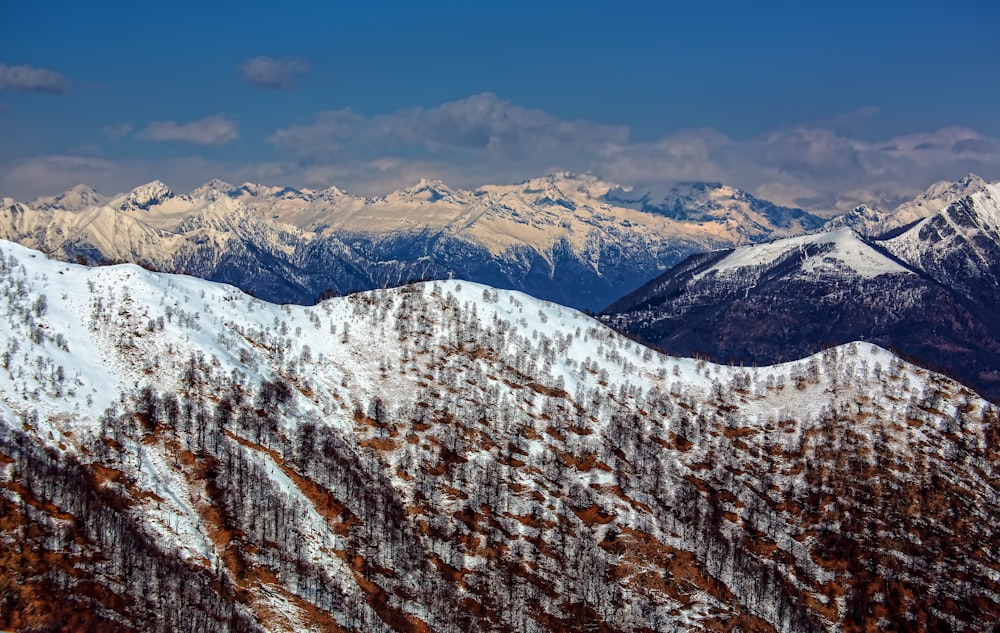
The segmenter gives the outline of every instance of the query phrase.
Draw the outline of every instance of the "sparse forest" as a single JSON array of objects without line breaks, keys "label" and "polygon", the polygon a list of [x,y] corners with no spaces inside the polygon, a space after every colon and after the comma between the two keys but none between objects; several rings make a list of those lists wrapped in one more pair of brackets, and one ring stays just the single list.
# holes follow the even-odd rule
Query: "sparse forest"
[{"label": "sparse forest", "polygon": [[521,295],[463,282],[432,282],[332,299],[311,308],[269,305],[223,286],[124,267],[85,270],[7,247],[0,259],[0,312],[4,321],[0,450],[0,627],[22,630],[175,631],[783,631],[988,630],[1000,617],[1000,562],[996,550],[1000,424],[996,408],[959,385],[865,343],[843,345],[798,362],[770,367],[725,366],[659,355],[576,312]]}]

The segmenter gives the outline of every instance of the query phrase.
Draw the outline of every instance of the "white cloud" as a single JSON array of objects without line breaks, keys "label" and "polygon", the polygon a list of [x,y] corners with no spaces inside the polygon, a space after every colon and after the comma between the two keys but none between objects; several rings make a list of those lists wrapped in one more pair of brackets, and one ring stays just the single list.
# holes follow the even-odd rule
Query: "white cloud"
[{"label": "white cloud", "polygon": [[845,212],[862,203],[889,208],[916,195],[938,180],[956,180],[973,171],[991,180],[1000,178],[1000,139],[985,136],[966,128],[946,128],[930,132],[895,137],[876,142],[861,140],[834,129],[810,125],[778,129],[750,139],[732,139],[714,130],[696,130],[675,134],[651,143],[634,143],[619,148],[595,171],[615,181],[652,183],[676,180],[713,180],[732,184],[780,204],[802,207],[816,213],[828,215]]},{"label": "white cloud", "polygon": [[599,168],[602,175],[623,183],[651,183],[677,181],[727,181],[728,173],[719,162],[719,157],[732,149],[734,142],[723,134],[711,129],[682,131],[650,143],[636,143],[617,147],[609,154]]},{"label": "white cloud", "polygon": [[0,63],[0,89],[28,92],[58,94],[68,92],[70,85],[69,81],[61,74],[52,70],[27,66],[10,66]]},{"label": "white cloud", "polygon": [[917,193],[936,179],[961,177],[966,171],[1000,172],[1000,147],[970,130],[953,129],[872,143],[853,138],[850,133],[876,112],[868,108],[813,124],[783,128],[749,139],[733,139],[714,129],[685,130],[651,142],[630,142],[628,128],[589,121],[565,120],[545,111],[517,106],[488,92],[430,108],[413,107],[370,118],[348,109],[318,113],[313,121],[278,130],[267,140],[292,156],[287,175],[309,185],[336,184],[367,195],[383,192],[421,177],[438,177],[456,186],[473,186],[488,182],[515,181],[555,170],[590,171],[621,184],[647,184],[699,180],[722,181],[771,197],[777,202],[828,214],[844,211],[863,201],[888,206]]},{"label": "white cloud", "polygon": [[928,132],[894,137],[877,142],[860,140],[827,129],[797,127],[771,133],[760,138],[743,143],[735,155],[724,157],[735,179],[745,179],[752,188],[781,186],[813,191],[813,195],[800,195],[790,202],[828,214],[846,211],[860,203],[890,207],[912,197],[937,180],[955,180],[971,172],[979,173],[990,180],[1000,178],[1000,139],[984,136],[971,129],[954,127]]},{"label": "white cloud", "polygon": [[224,145],[239,138],[239,132],[238,125],[233,121],[221,115],[215,115],[191,122],[182,124],[172,121],[155,121],[150,123],[142,130],[136,134],[136,138],[147,141],[176,141],[193,143],[203,145]]},{"label": "white cloud", "polygon": [[366,119],[348,109],[341,110],[320,112],[313,123],[305,125],[295,125],[278,130],[267,139],[271,143],[281,148],[287,149],[302,157],[322,158],[338,154],[344,143],[357,135],[366,124]]},{"label": "white cloud", "polygon": [[410,107],[385,115],[367,117],[349,109],[321,112],[310,122],[290,126],[276,131],[267,140],[310,173],[344,173],[344,180],[327,182],[366,194],[382,193],[398,184],[411,184],[421,177],[439,177],[456,186],[474,186],[489,182],[515,181],[559,169],[579,171],[595,170],[611,153],[628,144],[629,131],[627,127],[580,120],[566,120],[539,109],[524,108],[502,99],[491,93],[484,93],[430,108]]},{"label": "white cloud", "polygon": [[244,79],[256,87],[267,90],[292,90],[295,86],[295,78],[309,71],[310,66],[305,60],[297,58],[290,58],[276,59],[265,56],[258,56],[245,60],[239,67]]},{"label": "white cloud", "polygon": [[387,115],[366,117],[350,110],[320,112],[313,121],[278,130],[267,140],[295,157],[287,173],[311,186],[334,184],[368,195],[385,192],[421,177],[438,177],[456,186],[473,186],[489,182],[510,182],[561,169],[590,172],[625,185],[709,180],[732,184],[773,201],[827,215],[845,212],[862,203],[890,207],[914,196],[939,179],[957,179],[972,171],[991,179],[1000,178],[1000,140],[958,127],[890,138],[876,142],[855,138],[856,130],[878,112],[868,107],[818,122],[781,128],[748,139],[734,139],[714,129],[686,130],[649,142],[630,142],[628,128],[587,121],[567,121],[544,111],[524,108],[485,93],[431,108],[408,108]]},{"label": "white cloud", "polygon": [[[192,158],[177,162],[154,159],[127,162],[102,159],[57,157],[0,167],[3,196],[26,191],[32,196],[56,193],[78,181],[117,192],[108,182],[125,189],[158,177],[183,191],[215,176],[231,182],[253,181],[265,184],[320,188],[335,185],[361,195],[379,195],[425,178],[439,178],[455,187],[475,187],[482,184],[514,182],[558,170],[585,171],[624,185],[709,180],[735,185],[763,198],[827,215],[847,211],[861,202],[888,208],[916,195],[938,180],[955,180],[972,171],[990,180],[1000,179],[1000,139],[957,126],[878,140],[856,138],[857,121],[872,114],[867,110],[819,122],[780,128],[752,138],[734,139],[714,129],[685,130],[654,141],[632,142],[626,127],[582,120],[565,120],[543,110],[524,108],[487,93],[429,108],[415,107],[371,118],[350,110],[321,112],[310,121],[277,130],[267,139],[278,153],[254,163],[210,163]],[[240,136],[236,124],[219,115],[191,123],[155,122],[136,134],[137,138],[223,144]],[[125,127],[108,126],[106,135],[122,134]]]},{"label": "white cloud", "polygon": [[391,114],[368,118],[346,109],[319,113],[313,123],[294,125],[277,131],[267,140],[301,156],[320,158],[338,154],[346,148],[377,154],[387,150],[417,149],[434,154],[465,153],[499,157],[525,157],[531,154],[587,151],[599,153],[628,140],[629,128],[586,121],[564,120],[541,110],[524,108],[501,99],[491,93],[482,93],[465,99],[446,103],[432,108],[412,107]]}]

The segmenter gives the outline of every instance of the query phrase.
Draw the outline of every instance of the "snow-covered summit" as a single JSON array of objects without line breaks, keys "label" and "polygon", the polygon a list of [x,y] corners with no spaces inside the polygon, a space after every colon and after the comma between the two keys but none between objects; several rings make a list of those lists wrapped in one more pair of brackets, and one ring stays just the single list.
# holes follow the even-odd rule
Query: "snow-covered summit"
[{"label": "snow-covered summit", "polygon": [[33,208],[41,210],[58,209],[76,212],[105,204],[107,199],[92,188],[83,184],[79,184],[72,187],[65,192],[55,196],[37,198],[29,205]]},{"label": "snow-covered summit", "polygon": [[858,236],[851,228],[840,228],[830,231],[783,239],[765,243],[740,247],[697,275],[695,280],[710,274],[726,275],[742,269],[762,270],[774,264],[777,259],[796,258],[800,276],[835,276],[869,278],[887,274],[914,274],[913,272],[878,251]]},{"label": "snow-covered summit", "polygon": [[822,231],[830,231],[845,228],[849,228],[857,232],[868,236],[872,230],[878,230],[873,227],[879,226],[885,216],[884,212],[875,207],[863,204],[856,207],[847,213],[832,218],[823,225]]},{"label": "snow-covered summit", "polygon": [[213,179],[191,191],[189,195],[192,198],[197,198],[206,197],[215,198],[221,196],[228,196],[237,188],[230,183],[217,179]]},{"label": "snow-covered summit", "polygon": [[955,201],[974,194],[984,189],[989,183],[975,174],[970,174],[955,182],[941,181],[931,186],[922,194],[911,201],[902,204],[891,211],[883,222],[884,229],[888,230],[898,227],[907,226],[917,221],[934,215],[943,210]]},{"label": "snow-covered summit", "polygon": [[877,237],[892,233],[936,214],[954,202],[983,190],[989,183],[975,174],[969,174],[958,181],[940,181],[932,185],[923,193],[911,200],[903,203],[888,211],[863,205],[846,214],[833,218],[826,225],[827,229],[848,226],[868,237]]},{"label": "snow-covered summit", "polygon": [[887,241],[888,248],[899,255],[909,257],[908,252],[920,248],[931,248],[940,253],[951,247],[966,247],[980,236],[990,238],[995,242],[1000,241],[1000,183],[983,185],[968,195],[954,201],[935,214],[926,218],[903,233]]},{"label": "snow-covered summit", "polygon": [[882,243],[887,249],[902,260],[923,271],[945,285],[959,289],[976,301],[1000,308],[1000,183],[984,185],[969,195],[954,201],[939,212],[919,222],[903,233]]},{"label": "snow-covered summit", "polygon": [[149,183],[137,187],[121,198],[116,200],[111,204],[118,203],[118,207],[122,212],[137,211],[147,211],[152,207],[160,204],[174,197],[174,194],[167,185],[157,179]]},{"label": "snow-covered summit", "polygon": [[721,183],[703,182],[684,182],[652,187],[611,187],[602,198],[610,204],[620,205],[682,221],[701,222],[720,222],[735,229],[737,233],[750,237],[765,227],[776,227],[779,233],[794,234],[818,228],[822,221],[800,209],[787,208],[756,198],[747,192]]}]

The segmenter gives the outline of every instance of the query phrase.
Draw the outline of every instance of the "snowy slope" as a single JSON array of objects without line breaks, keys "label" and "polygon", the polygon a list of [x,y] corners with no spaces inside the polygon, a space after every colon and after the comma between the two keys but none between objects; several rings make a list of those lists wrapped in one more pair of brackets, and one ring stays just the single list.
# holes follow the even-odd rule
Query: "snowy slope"
[{"label": "snowy slope", "polygon": [[[771,367],[729,367],[653,353],[578,312],[523,295],[466,282],[434,282],[334,299],[310,308],[267,304],[226,286],[124,266],[85,269],[3,242],[0,281],[0,425],[0,501],[6,517],[0,540],[2,575],[27,579],[8,591],[0,627],[15,614],[36,627],[72,613],[78,626],[115,623],[137,629],[534,631],[597,630],[837,630],[849,625],[983,628],[983,622],[1000,616],[997,553],[984,547],[996,532],[997,411],[967,390],[868,344],[849,344],[800,361]],[[23,538],[44,558],[24,558]],[[961,587],[942,579],[968,577]]]},{"label": "snowy slope", "polygon": [[1000,298],[1000,194],[1000,184],[984,185],[978,192],[954,202],[936,214],[927,218],[902,234],[885,242],[885,247],[899,258],[926,272],[942,283],[960,288],[970,295],[978,292]]},{"label": "snowy slope", "polygon": [[798,272],[799,276],[841,275],[847,278],[855,277],[872,278],[887,274],[913,274],[908,269],[877,251],[850,229],[844,228],[833,231],[774,241],[758,245],[739,247],[709,268],[699,272],[693,279],[697,280],[707,275],[723,275],[744,269],[762,269],[772,265],[780,258],[787,258],[791,255],[799,254]]}]

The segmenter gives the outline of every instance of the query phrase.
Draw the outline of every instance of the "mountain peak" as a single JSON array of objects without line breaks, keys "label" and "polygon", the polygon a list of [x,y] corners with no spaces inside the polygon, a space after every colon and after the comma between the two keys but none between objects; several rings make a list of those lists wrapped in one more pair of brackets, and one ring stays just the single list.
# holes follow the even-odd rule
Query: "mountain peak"
[{"label": "mountain peak", "polygon": [[964,177],[957,183],[967,186],[971,185],[980,186],[985,186],[989,183],[977,175],[971,172]]},{"label": "mountain peak", "polygon": [[191,197],[199,197],[204,196],[213,192],[227,194],[237,188],[232,184],[219,179],[213,179],[191,191]]},{"label": "mountain peak", "polygon": [[123,211],[141,210],[146,211],[153,207],[175,196],[167,185],[158,180],[155,180],[137,187],[127,194],[119,209]]},{"label": "mountain peak", "polygon": [[414,186],[405,188],[397,192],[400,197],[420,200],[426,202],[449,201],[453,201],[454,196],[459,192],[451,188],[440,179],[431,179],[421,178]]},{"label": "mountain peak", "polygon": [[35,200],[30,206],[39,210],[58,209],[70,211],[78,211],[88,208],[101,205],[105,200],[98,192],[89,186],[81,183],[73,186],[64,192],[55,196],[41,197]]},{"label": "mountain peak", "polygon": [[442,190],[451,190],[446,183],[439,179],[420,178],[416,184],[411,187],[404,188],[402,191],[407,192],[419,192],[430,188]]},{"label": "mountain peak", "polygon": [[97,193],[95,189],[83,183],[80,183],[69,188],[63,195],[72,193],[77,194],[93,193]]},{"label": "mountain peak", "polygon": [[768,225],[787,230],[798,226],[805,230],[815,229],[822,225],[822,220],[800,209],[782,207],[758,198],[743,190],[717,182],[696,182],[690,181],[647,186],[638,185],[628,189],[618,186],[611,188],[602,198],[605,202],[628,207],[680,221],[703,222],[736,222],[752,233],[759,227]]},{"label": "mountain peak", "polygon": [[555,184],[574,182],[573,183],[581,182],[586,183],[597,180],[595,176],[586,173],[582,174],[566,170],[562,170],[551,173],[542,179]]},{"label": "mountain peak", "polygon": [[884,213],[878,209],[865,204],[861,204],[850,211],[841,215],[836,216],[827,221],[821,229],[825,231],[832,231],[844,227],[849,227],[862,235],[866,235],[870,234],[870,227],[878,226],[880,222],[884,219]]},{"label": "mountain peak", "polygon": [[813,276],[817,275],[872,278],[885,274],[910,274],[910,271],[877,251],[861,238],[851,227],[841,227],[830,231],[788,238],[768,243],[740,247],[718,262],[711,268],[699,274],[704,275],[712,272],[729,274],[749,269],[763,269],[785,260],[792,254],[800,258],[796,275]]},{"label": "mountain peak", "polygon": [[981,188],[966,198],[951,204],[943,213],[947,213],[958,204],[966,200],[971,204],[970,212],[974,214],[979,229],[992,232],[995,239],[1000,240],[1000,184],[993,185],[984,182]]},{"label": "mountain peak", "polygon": [[928,274],[941,284],[960,290],[969,298],[985,304],[992,313],[1000,308],[1000,300],[995,289],[1000,285],[1000,185],[987,184],[980,189],[953,201],[942,210],[918,223],[899,235],[883,242],[884,246],[897,257]]},{"label": "mountain peak", "polygon": [[847,213],[832,219],[826,224],[827,228],[835,228],[841,226],[850,226],[863,235],[882,239],[898,234],[901,230],[938,213],[957,200],[983,190],[989,183],[975,174],[971,173],[956,181],[943,180],[933,184],[915,198],[899,205],[890,211],[886,211],[862,205]]},{"label": "mountain peak", "polygon": [[974,173],[970,173],[956,181],[951,181],[943,180],[933,184],[923,193],[916,200],[946,200],[950,202],[956,198],[964,195],[968,195],[985,187],[989,183]]},{"label": "mountain peak", "polygon": [[322,197],[328,199],[344,196],[351,196],[351,194],[345,189],[332,185],[319,192]]},{"label": "mountain peak", "polygon": [[[589,173],[579,173],[563,170],[554,172],[541,176],[527,179],[517,183],[516,187],[522,190],[531,192],[536,190],[540,191],[550,188],[572,190],[585,188],[590,189],[593,185],[601,183],[600,179]],[[618,186],[609,184],[608,188]]]}]

